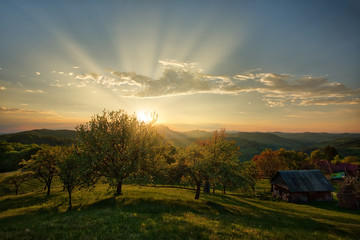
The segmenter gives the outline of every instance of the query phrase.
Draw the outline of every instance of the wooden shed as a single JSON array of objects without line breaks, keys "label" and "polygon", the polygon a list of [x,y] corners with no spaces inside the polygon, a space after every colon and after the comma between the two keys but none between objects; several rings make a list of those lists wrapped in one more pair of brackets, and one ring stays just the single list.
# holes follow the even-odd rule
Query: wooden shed
[{"label": "wooden shed", "polygon": [[290,171],[278,171],[275,176],[271,180],[271,187],[272,195],[279,197],[286,201],[291,202],[321,201],[332,201],[333,199],[332,192],[334,189],[327,179],[325,177],[320,170],[292,170]]}]

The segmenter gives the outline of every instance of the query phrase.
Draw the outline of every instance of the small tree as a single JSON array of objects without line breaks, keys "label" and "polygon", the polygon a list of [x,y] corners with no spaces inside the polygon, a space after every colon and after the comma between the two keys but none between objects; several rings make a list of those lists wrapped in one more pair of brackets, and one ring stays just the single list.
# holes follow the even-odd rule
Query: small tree
[{"label": "small tree", "polygon": [[310,161],[308,156],[306,153],[294,151],[292,150],[286,150],[282,148],[276,151],[279,156],[277,157],[284,159],[286,167],[286,169],[293,170],[299,170],[304,168],[310,164]]},{"label": "small tree", "polygon": [[257,167],[259,175],[259,177],[264,178],[271,178],[275,175],[277,171],[286,169],[286,165],[285,160],[282,156],[279,156],[277,152],[270,149],[266,149],[259,155],[257,155],[251,160],[254,161]]},{"label": "small tree", "polygon": [[206,159],[205,154],[202,147],[196,143],[180,150],[178,156],[178,163],[179,169],[183,170],[183,176],[191,183],[195,185],[196,189],[195,199],[199,199],[201,190],[201,187],[204,183],[208,176],[207,177]]},{"label": "small tree", "polygon": [[80,150],[74,146],[72,146],[65,149],[63,149],[64,153],[63,158],[59,162],[58,167],[59,165],[59,171],[58,175],[68,193],[69,203],[68,211],[72,209],[72,193],[75,188],[80,186],[89,180],[86,175],[86,171],[83,167],[83,158]]},{"label": "small tree", "polygon": [[258,180],[258,170],[256,166],[255,162],[251,161],[246,161],[241,164],[241,173],[245,180],[245,184],[242,185],[244,191],[249,190],[250,190],[252,194],[255,194],[256,190],[256,184]]},{"label": "small tree", "polygon": [[326,160],[330,161],[334,160],[335,156],[339,154],[337,149],[333,146],[329,145],[325,147],[324,152],[324,153]]},{"label": "small tree", "polygon": [[224,195],[226,191],[226,187],[234,188],[242,183],[242,178],[240,174],[240,170],[237,158],[239,154],[239,150],[234,141],[228,141],[226,138],[225,129],[218,131],[214,131],[212,138],[206,141],[203,141],[203,145],[205,149],[208,160],[207,161],[207,174],[209,179],[213,186],[213,193],[217,184],[222,185]]},{"label": "small tree", "polygon": [[87,158],[87,163],[92,169],[94,174],[99,177],[104,176],[112,187],[116,187],[116,195],[122,195],[122,186],[124,179],[134,176],[150,162],[155,160],[159,155],[162,148],[160,146],[164,139],[158,133],[154,125],[156,118],[150,123],[139,121],[135,115],[130,115],[122,110],[107,112],[104,109],[103,113],[95,116],[87,124],[82,124],[76,127],[78,134],[79,142],[80,146]]},{"label": "small tree", "polygon": [[310,155],[310,159],[313,160],[321,160],[325,159],[325,156],[323,152],[319,149],[312,151]]},{"label": "small tree", "polygon": [[18,194],[18,190],[19,188],[22,184],[23,183],[30,180],[33,177],[34,173],[30,171],[28,172],[19,172],[11,176],[5,178],[3,181],[6,184],[12,185],[15,191],[16,196]]},{"label": "small tree", "polygon": [[19,165],[23,165],[23,169],[29,170],[35,172],[34,176],[44,183],[47,189],[47,195],[50,195],[51,186],[53,178],[56,176],[59,170],[58,167],[58,163],[63,155],[61,147],[59,146],[52,147],[48,146],[42,146],[42,149],[37,152],[37,154],[33,155],[30,160],[27,161],[23,160]]}]

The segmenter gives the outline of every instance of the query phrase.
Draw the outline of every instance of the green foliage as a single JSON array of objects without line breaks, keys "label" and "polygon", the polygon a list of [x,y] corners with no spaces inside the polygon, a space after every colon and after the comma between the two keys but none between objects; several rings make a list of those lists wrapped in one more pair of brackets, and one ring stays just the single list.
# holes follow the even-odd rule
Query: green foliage
[{"label": "green foliage", "polygon": [[286,163],[284,158],[278,155],[277,151],[274,151],[270,149],[265,149],[260,155],[256,155],[252,160],[256,165],[258,170],[259,176],[259,178],[271,178],[275,175],[277,171],[286,169]]},{"label": "green foliage", "polygon": [[199,199],[201,186],[206,180],[208,175],[207,168],[207,163],[204,149],[198,144],[193,144],[183,149],[179,152],[178,161],[178,166],[183,167],[182,171],[183,171],[184,180],[188,182],[192,183],[196,186],[196,190],[195,199]]},{"label": "green foliage", "polygon": [[221,186],[225,194],[226,188],[234,189],[243,183],[243,178],[240,173],[240,165],[237,163],[238,149],[235,142],[226,140],[225,130],[219,131],[221,132],[215,131],[212,137],[206,140],[199,140],[193,144],[185,148],[181,148],[178,152],[177,157],[177,162],[172,165],[169,170],[173,176],[183,176],[183,181],[184,181],[196,186],[195,200],[199,198],[201,186],[206,182],[211,184],[214,192],[217,187]]},{"label": "green foliage", "polygon": [[257,167],[254,161],[246,161],[248,162],[243,162],[241,165],[241,172],[240,172],[243,177],[243,179],[246,181],[239,187],[245,192],[250,192],[251,195],[254,195],[256,191],[256,186],[258,181],[258,177],[259,175]]},{"label": "green foliage", "polygon": [[329,161],[330,161],[334,160],[335,156],[339,155],[338,154],[338,150],[334,147],[330,145],[329,145],[325,147],[323,151],[324,153],[325,159]]},{"label": "green foliage", "polygon": [[310,157],[311,160],[321,160],[325,159],[325,156],[323,152],[319,149],[312,151]]},{"label": "green foliage", "polygon": [[274,151],[270,149],[265,149],[260,155],[256,155],[252,160],[255,164],[260,178],[271,178],[280,170],[297,170],[309,168],[312,168],[312,164],[311,157],[309,158],[307,154],[302,152],[298,152],[290,150],[281,149]]},{"label": "green foliage", "polygon": [[154,126],[155,121],[148,123],[140,122],[135,115],[130,115],[122,110],[109,112],[104,110],[102,114],[95,115],[88,123],[77,126],[80,147],[88,160],[87,163],[93,169],[93,178],[105,177],[110,185],[117,188],[116,194],[120,195],[123,181],[127,178],[140,177],[144,177],[148,172],[149,168],[153,169],[156,165],[163,160],[162,153],[164,143],[163,138],[159,135]]},{"label": "green foliage", "polygon": [[35,144],[31,144],[27,145],[19,143],[9,143],[3,140],[0,144],[0,172],[6,172],[18,170],[19,166],[19,164],[23,159],[28,160],[30,159],[32,155],[36,154],[37,152],[40,148],[39,146]]},{"label": "green foliage", "polygon": [[283,158],[285,162],[286,168],[286,169],[291,170],[298,170],[303,169],[309,164],[310,164],[309,156],[305,153],[291,150],[279,149],[277,152],[279,158]]},{"label": "green foliage", "polygon": [[356,164],[360,164],[360,157],[356,156],[348,156],[344,158],[343,161],[343,162],[347,163]]},{"label": "green foliage", "polygon": [[27,161],[24,160],[20,163],[23,167],[23,169],[32,171],[35,173],[34,176],[44,183],[47,189],[47,195],[50,195],[51,184],[54,177],[58,174],[59,170],[58,165],[59,161],[63,158],[62,148],[58,146],[53,147],[49,146],[42,146],[42,149],[37,152],[37,154],[33,155],[31,159]]},{"label": "green foliage", "polygon": [[68,193],[69,199],[69,205],[68,209],[71,210],[72,208],[72,193],[75,188],[81,186],[89,181],[86,169],[84,169],[84,160],[83,155],[80,149],[79,149],[74,146],[69,147],[62,149],[62,157],[57,164],[59,170],[58,175],[60,179]]},{"label": "green foliage", "polygon": [[30,171],[26,172],[18,172],[5,178],[2,182],[2,184],[6,184],[11,186],[15,192],[16,196],[18,193],[19,187],[25,182],[31,180],[34,174],[34,173]]}]

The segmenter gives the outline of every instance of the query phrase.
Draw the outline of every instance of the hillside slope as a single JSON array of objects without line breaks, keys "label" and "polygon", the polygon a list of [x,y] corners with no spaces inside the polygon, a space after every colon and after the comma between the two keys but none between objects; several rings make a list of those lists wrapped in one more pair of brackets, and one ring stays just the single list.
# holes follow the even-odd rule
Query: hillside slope
[{"label": "hillside slope", "polygon": [[41,129],[34,130],[10,134],[0,135],[0,141],[15,142],[26,144],[37,144],[39,145],[44,144],[53,145],[51,146],[58,145],[70,145],[75,142],[76,135],[77,135],[76,131],[70,130],[54,130]]},{"label": "hillside slope", "polygon": [[61,185],[54,187],[51,197],[44,197],[45,193],[39,190],[43,186],[28,186],[26,193],[17,196],[10,194],[0,196],[0,239],[150,239],[282,239],[357,239],[360,233],[360,215],[355,212],[345,210],[336,206],[336,202],[324,203],[293,204],[280,201],[263,200],[255,198],[248,198],[237,193],[227,194],[201,194],[199,201],[194,200],[194,191],[190,189],[163,187],[137,186],[124,184],[124,195],[115,198],[110,193],[107,185],[98,185],[91,191],[76,191],[73,195],[73,207],[74,211],[66,212],[67,204],[67,193],[63,191]]}]

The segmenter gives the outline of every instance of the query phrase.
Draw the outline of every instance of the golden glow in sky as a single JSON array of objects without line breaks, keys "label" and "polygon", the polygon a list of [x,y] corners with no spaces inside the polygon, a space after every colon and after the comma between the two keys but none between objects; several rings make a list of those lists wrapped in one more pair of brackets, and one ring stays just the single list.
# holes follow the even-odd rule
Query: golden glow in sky
[{"label": "golden glow in sky", "polygon": [[0,25],[2,36],[0,43],[0,132],[12,132],[37,128],[68,128],[73,129],[104,109],[111,110],[123,109],[130,114],[135,113],[141,121],[151,121],[151,113],[156,112],[158,116],[157,122],[178,130],[204,129],[209,130],[224,128],[235,131],[334,132],[360,132],[360,93],[359,70],[360,34],[357,30],[360,20],[353,10],[360,7],[352,1],[276,1],[186,1],[110,1],[106,4],[96,1],[79,2],[75,1],[42,2],[24,1],[6,1],[0,10]]}]

